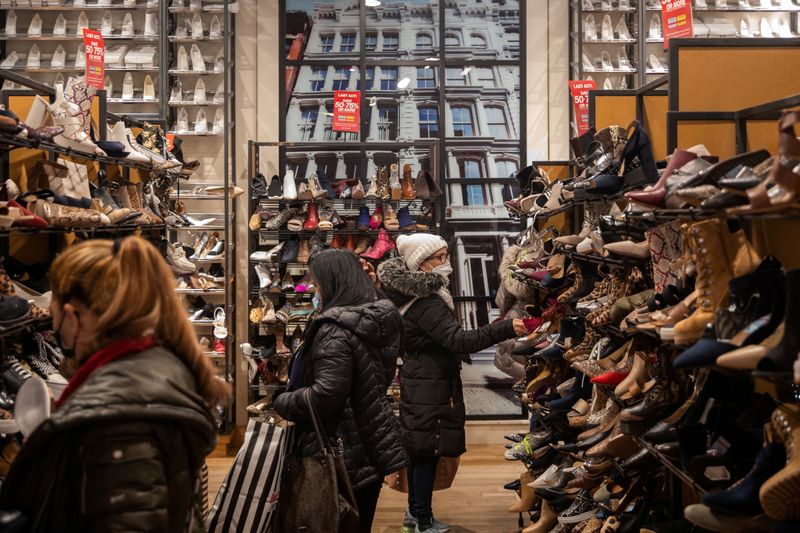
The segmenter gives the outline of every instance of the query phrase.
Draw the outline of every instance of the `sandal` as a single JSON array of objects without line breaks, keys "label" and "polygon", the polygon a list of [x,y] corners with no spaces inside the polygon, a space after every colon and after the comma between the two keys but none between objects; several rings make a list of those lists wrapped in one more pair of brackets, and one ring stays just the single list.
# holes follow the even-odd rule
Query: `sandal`
[{"label": "sandal", "polygon": [[264,315],[264,305],[260,296],[253,302],[253,306],[250,312],[249,319],[252,324],[257,325],[261,323],[263,319]]}]

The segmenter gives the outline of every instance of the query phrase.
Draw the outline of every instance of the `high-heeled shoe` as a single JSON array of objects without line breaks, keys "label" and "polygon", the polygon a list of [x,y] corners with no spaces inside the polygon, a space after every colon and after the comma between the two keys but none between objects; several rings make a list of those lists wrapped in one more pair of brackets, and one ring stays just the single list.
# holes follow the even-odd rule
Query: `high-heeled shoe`
[{"label": "high-heeled shoe", "polygon": [[382,225],[384,218],[380,206],[376,206],[375,210],[370,218],[369,225],[370,230],[378,230]]}]

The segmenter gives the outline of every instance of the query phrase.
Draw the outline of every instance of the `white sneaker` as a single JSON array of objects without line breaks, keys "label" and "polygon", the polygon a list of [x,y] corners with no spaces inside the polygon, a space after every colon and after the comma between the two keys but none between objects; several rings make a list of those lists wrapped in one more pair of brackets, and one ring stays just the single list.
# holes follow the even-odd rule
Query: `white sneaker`
[{"label": "white sneaker", "polygon": [[611,90],[613,89],[613,85],[610,79],[610,78],[607,77],[604,82],[603,86],[603,90]]},{"label": "white sneaker", "polygon": [[197,39],[202,39],[204,36],[204,31],[202,19],[199,13],[195,13],[192,20],[191,29],[191,34],[192,38]]},{"label": "white sneaker", "polygon": [[122,100],[130,100],[134,98],[134,92],[133,77],[131,72],[127,72],[124,77],[123,87],[122,92]]},{"label": "white sneaker", "polygon": [[175,34],[176,37],[184,38],[188,37],[188,29],[187,20],[182,19],[177,22]]},{"label": "white sneaker", "polygon": [[17,17],[14,10],[9,10],[6,16],[5,33],[6,36],[15,36],[16,34]]},{"label": "white sneaker", "polygon": [[194,128],[195,133],[204,134],[208,132],[208,127],[206,115],[204,108],[197,111]]},{"label": "white sneaker", "polygon": [[144,77],[143,95],[143,99],[147,101],[155,101],[156,99],[154,84],[152,79],[149,74]]},{"label": "white sneaker", "polygon": [[614,33],[611,19],[610,15],[606,14],[603,18],[601,29],[601,39],[605,41],[614,41]]},{"label": "white sneaker", "polygon": [[38,45],[34,43],[31,47],[27,56],[27,68],[38,69],[41,65],[40,66],[41,53]]},{"label": "white sneaker", "polygon": [[597,36],[595,20],[594,16],[592,14],[588,14],[584,22],[584,39],[587,41],[593,41],[597,40]]},{"label": "white sneaker", "polygon": [[188,114],[186,108],[180,108],[177,114],[176,129],[177,133],[185,133],[189,132],[188,118]]},{"label": "white sneaker", "polygon": [[654,39],[662,39],[661,24],[661,16],[658,14],[654,14],[651,18],[649,29],[649,38]]},{"label": "white sneaker", "polygon": [[146,14],[145,18],[144,35],[150,37],[158,35],[158,21],[156,13],[148,11]]},{"label": "white sneaker", "polygon": [[770,25],[768,20],[763,16],[760,23],[760,36],[763,38],[769,38],[773,37],[773,33]]},{"label": "white sneaker", "polygon": [[127,37],[134,37],[134,30],[133,21],[131,13],[126,13],[123,20],[121,31],[121,35]]},{"label": "white sneaker", "polygon": [[52,57],[51,62],[51,68],[64,68],[66,65],[66,52],[63,46],[60,43],[55,50]]},{"label": "white sneaker", "polygon": [[183,100],[183,96],[182,83],[180,79],[176,79],[173,85],[170,95],[170,102],[180,102]]},{"label": "white sneaker", "polygon": [[225,82],[221,81],[216,90],[213,99],[213,103],[220,104],[224,103],[225,99],[224,83]]},{"label": "white sneaker", "polygon": [[13,51],[7,55],[5,59],[0,63],[0,67],[7,68],[14,67],[19,59],[17,52]]},{"label": "white sneaker", "polygon": [[33,17],[30,24],[27,32],[29,36],[41,36],[42,30],[42,20],[39,14],[37,12]]},{"label": "white sneaker", "polygon": [[106,76],[104,80],[104,89],[106,93],[106,97],[109,98],[113,98],[113,82],[110,77]]},{"label": "white sneaker", "polygon": [[210,25],[209,34],[209,38],[217,38],[221,37],[221,27],[220,22],[216,14],[212,19]]},{"label": "white sneaker", "polygon": [[604,50],[601,56],[601,63],[602,65],[601,70],[606,71],[613,71],[614,69],[613,63],[611,61],[610,53]]},{"label": "white sneaker", "polygon": [[194,43],[191,48],[191,54],[192,70],[196,72],[206,72],[206,66],[198,45]]},{"label": "white sneaker", "polygon": [[89,22],[88,17],[84,11],[81,11],[78,20],[76,30],[76,36],[83,36],[83,30],[89,28]]},{"label": "white sneaker", "polygon": [[75,68],[80,69],[85,68],[85,49],[83,44],[79,44],[77,51],[74,66]]},{"label": "white sneaker", "polygon": [[219,107],[216,111],[214,119],[212,132],[215,134],[224,134],[224,113],[223,108]]},{"label": "white sneaker", "polygon": [[633,39],[628,29],[624,16],[621,16],[615,28],[615,31],[619,40],[628,40]]},{"label": "white sneaker", "polygon": [[206,103],[206,90],[204,80],[198,76],[195,87],[194,92],[193,101],[196,103]]},{"label": "white sneaker", "polygon": [[177,65],[176,69],[180,71],[188,71],[189,69],[188,55],[185,46],[181,45],[178,50],[177,59]]},{"label": "white sneaker", "polygon": [[109,36],[113,34],[113,28],[112,24],[113,20],[112,15],[110,11],[105,11],[102,19],[101,26],[101,35],[105,36]]},{"label": "white sneaker", "polygon": [[618,54],[618,68],[621,70],[633,70],[632,64],[630,62],[627,56],[624,48],[621,48]]}]

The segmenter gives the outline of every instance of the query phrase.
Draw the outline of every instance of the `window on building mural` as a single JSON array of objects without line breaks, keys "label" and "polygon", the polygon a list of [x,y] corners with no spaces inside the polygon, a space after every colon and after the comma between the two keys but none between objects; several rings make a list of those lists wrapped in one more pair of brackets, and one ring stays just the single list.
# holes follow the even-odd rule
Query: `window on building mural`
[{"label": "window on building mural", "polygon": [[[459,159],[458,164],[461,178],[468,179],[480,179],[484,177],[480,161],[475,159]],[[462,190],[464,205],[486,205],[483,185],[462,185]]]},{"label": "window on building mural", "polygon": [[398,72],[398,68],[384,67],[381,70],[380,90],[397,90]]},{"label": "window on building mural", "polygon": [[507,139],[509,136],[508,127],[504,111],[501,107],[486,107],[485,109],[487,120],[487,124],[489,132],[489,135],[497,139]]},{"label": "window on building mural", "polygon": [[383,32],[383,51],[394,51],[398,50],[399,46],[399,35],[396,33],[391,33]]},{"label": "window on building mural", "polygon": [[460,68],[456,68],[448,67],[446,70],[446,85],[451,86],[466,86],[466,76],[463,72],[464,69]]},{"label": "window on building mural", "polygon": [[322,175],[329,178],[335,178],[337,170],[338,158],[332,154],[316,154],[315,160],[317,167],[316,172],[318,176]]},{"label": "window on building mural", "polygon": [[308,161],[305,157],[301,159],[289,159],[287,162],[287,171],[293,171],[295,179],[305,179],[307,170]]},{"label": "window on building mural", "polygon": [[334,35],[320,35],[321,45],[321,51],[324,53],[329,53],[333,51],[333,48],[335,37]]},{"label": "window on building mural", "polygon": [[418,112],[419,118],[420,138],[435,138],[439,136],[438,129],[438,109],[435,107],[421,107]]},{"label": "window on building mural", "polygon": [[367,33],[365,37],[365,51],[375,51],[377,47],[377,43],[378,39],[377,33]]},{"label": "window on building mural", "polygon": [[333,79],[333,90],[347,90],[349,84],[350,76],[351,72],[349,67],[336,67]]},{"label": "window on building mural", "polygon": [[318,92],[323,90],[325,84],[327,72],[327,67],[312,67],[312,72],[311,76],[310,89],[313,92]]},{"label": "window on building mural", "polygon": [[428,34],[421,33],[416,35],[416,48],[419,49],[425,49],[425,50],[433,48],[433,37]]},{"label": "window on building mural", "polygon": [[312,107],[304,107],[301,111],[301,120],[299,125],[300,131],[300,141],[310,141],[313,137],[318,115],[318,107],[314,106]]},{"label": "window on building mural", "polygon": [[473,71],[476,78],[478,84],[484,87],[495,87],[496,85],[495,81],[494,70],[491,68],[480,67],[482,68],[475,68]]},{"label": "window on building mural", "polygon": [[454,137],[469,137],[474,136],[472,110],[466,106],[456,106],[452,108],[452,118]]},{"label": "window on building mural", "polygon": [[[513,177],[518,170],[517,162],[513,160],[499,159],[494,163],[497,169],[497,177],[502,178]],[[503,201],[509,201],[518,195],[518,188],[510,184],[504,184],[502,191]]]},{"label": "window on building mural", "polygon": [[[365,72],[365,90],[369,90],[373,89],[374,77],[375,71],[375,67],[366,67]],[[356,87],[357,90],[361,90],[361,80],[359,75],[357,80]]]},{"label": "window on building mural", "polygon": [[445,47],[457,47],[461,46],[460,38],[458,34],[454,32],[449,32],[445,34]]},{"label": "window on building mural", "polygon": [[378,104],[378,119],[377,123],[378,133],[378,140],[385,141],[397,139],[397,109],[396,105]]},{"label": "window on building mural", "polygon": [[346,34],[342,34],[340,48],[340,52],[351,52],[355,49],[356,39],[356,34],[352,33],[348,33]]},{"label": "window on building mural", "polygon": [[470,43],[471,47],[478,49],[487,49],[487,43],[486,38],[479,34],[472,33],[470,37]]},{"label": "window on building mural", "polygon": [[435,77],[435,69],[431,68],[417,67],[417,88],[436,88]]}]

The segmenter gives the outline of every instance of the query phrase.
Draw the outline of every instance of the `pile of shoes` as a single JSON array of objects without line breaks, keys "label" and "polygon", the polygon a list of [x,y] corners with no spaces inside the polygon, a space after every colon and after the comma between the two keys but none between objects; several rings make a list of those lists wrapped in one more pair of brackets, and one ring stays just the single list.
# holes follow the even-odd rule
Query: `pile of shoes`
[{"label": "pile of shoes", "polygon": [[[800,206],[800,144],[794,131],[800,112],[785,112],[779,122],[779,153],[774,158],[763,149],[720,160],[700,145],[674,152],[655,179],[646,178],[647,188],[635,191],[624,182],[632,172],[654,165],[641,127],[635,124],[632,135],[615,135],[624,153],[633,141],[640,146],[636,160],[622,158],[630,172],[597,174],[597,167],[620,160],[593,151],[576,151],[585,173],[570,183],[574,198],[563,203],[583,210],[583,226],[573,235],[560,235],[556,228],[527,229],[507,252],[501,265],[501,293],[514,296],[532,332],[502,348],[519,370],[514,388],[531,413],[530,432],[510,435],[504,458],[523,462],[523,475],[506,486],[521,496],[508,511],[530,513],[535,523],[522,531],[689,531],[695,525],[714,532],[791,530],[798,527],[800,494],[795,437],[800,439],[800,411],[794,387],[800,382],[800,340],[793,327],[800,318],[800,268],[797,252],[774,244],[792,224],[791,219],[764,226],[759,214],[790,214]],[[675,510],[671,488],[685,483],[700,495],[695,503]],[[579,183],[598,176],[623,177],[614,184],[591,185],[578,202]],[[548,202],[535,200],[556,186],[516,200],[544,209]],[[531,168],[520,171],[520,177],[541,188]],[[610,187],[605,194],[594,195],[593,189]],[[609,156],[614,146],[601,148]]]}]

